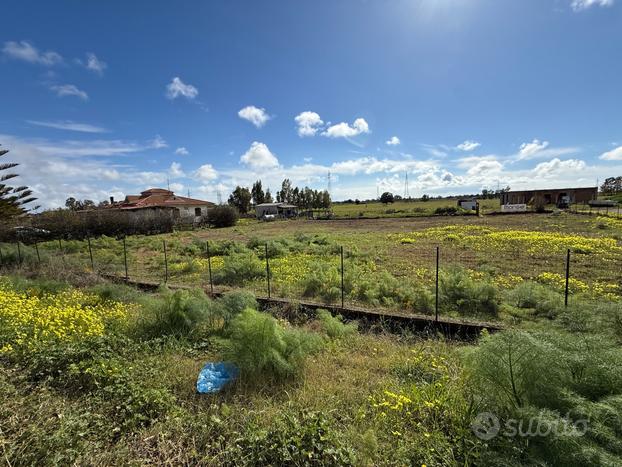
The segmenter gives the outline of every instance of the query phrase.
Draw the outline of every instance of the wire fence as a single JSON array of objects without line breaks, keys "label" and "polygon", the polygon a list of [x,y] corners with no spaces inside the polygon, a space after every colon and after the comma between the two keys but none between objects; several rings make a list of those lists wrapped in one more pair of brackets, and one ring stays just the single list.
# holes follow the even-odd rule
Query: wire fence
[{"label": "wire fence", "polygon": [[[243,288],[263,297],[296,300],[316,300],[331,305],[344,307],[393,308],[431,315],[437,320],[443,312],[439,299],[441,293],[443,274],[457,268],[467,271],[471,281],[491,282],[500,289],[510,289],[524,280],[536,280],[558,290],[565,306],[569,305],[569,297],[576,292],[590,293],[596,298],[619,293],[622,282],[622,253],[600,258],[600,264],[595,263],[593,256],[571,251],[531,251],[511,245],[504,249],[483,254],[476,248],[452,245],[447,239],[434,243],[411,243],[394,246],[397,260],[388,265],[356,254],[340,245],[314,253],[288,251],[285,255],[273,254],[268,243],[253,250],[254,277],[246,279],[245,265],[234,271],[232,281],[218,280],[230,257],[207,241],[171,249],[171,241],[154,238],[147,245],[131,237],[118,239],[102,238],[80,241],[65,241],[0,243],[0,267],[37,268],[49,267],[86,273],[112,275],[123,279],[154,283],[200,287],[213,293]],[[400,288],[404,283],[424,287],[432,296],[432,307],[423,307]]]}]

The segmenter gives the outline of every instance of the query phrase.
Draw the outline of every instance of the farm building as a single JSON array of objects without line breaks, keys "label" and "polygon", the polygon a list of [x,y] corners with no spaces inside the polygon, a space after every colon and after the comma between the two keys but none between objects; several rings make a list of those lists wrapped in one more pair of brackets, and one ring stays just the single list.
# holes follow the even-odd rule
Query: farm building
[{"label": "farm building", "polygon": [[153,188],[142,192],[138,195],[128,195],[123,202],[117,203],[111,203],[113,208],[131,212],[137,218],[148,218],[157,212],[168,211],[176,222],[185,223],[196,223],[200,221],[202,217],[207,215],[209,209],[216,205],[212,202],[175,195],[173,191],[157,188]]},{"label": "farm building", "polygon": [[298,207],[294,205],[286,203],[263,203],[255,206],[256,216],[259,219],[270,217],[280,217],[287,218],[296,217],[298,214]]},{"label": "farm building", "polygon": [[502,193],[500,199],[501,205],[508,205],[523,204],[537,206],[543,206],[553,204],[558,206],[588,202],[597,198],[598,192],[597,187],[587,187],[585,188],[544,189],[536,190],[510,191]]}]

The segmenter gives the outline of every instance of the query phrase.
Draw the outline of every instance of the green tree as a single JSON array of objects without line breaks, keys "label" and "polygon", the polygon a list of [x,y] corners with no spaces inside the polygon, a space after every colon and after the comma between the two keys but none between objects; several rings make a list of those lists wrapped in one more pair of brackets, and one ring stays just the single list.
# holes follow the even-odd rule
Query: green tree
[{"label": "green tree", "polygon": [[617,177],[610,177],[606,178],[600,188],[600,191],[604,194],[614,194],[622,192],[622,175]]},{"label": "green tree", "polygon": [[265,192],[264,202],[267,203],[271,203],[274,201],[270,190],[268,187]]},{"label": "green tree", "polygon": [[84,200],[78,200],[72,197],[66,199],[65,205],[69,210],[76,211],[92,209],[96,207],[95,203],[91,200],[86,199]]},{"label": "green tree", "polygon": [[392,193],[388,192],[385,192],[381,195],[380,200],[383,204],[393,203],[394,201],[394,197]]},{"label": "green tree", "polygon": [[252,200],[254,204],[261,204],[266,202],[266,196],[263,190],[261,180],[257,180],[253,185],[251,191]]},{"label": "green tree", "polygon": [[251,200],[252,196],[250,191],[248,188],[237,186],[236,188],[229,197],[228,204],[232,206],[237,208],[240,213],[245,214],[249,212],[251,204]]},{"label": "green tree", "polygon": [[[8,163],[0,164],[0,220],[5,221],[28,211],[26,205],[36,200],[36,198],[32,196],[32,192],[28,187],[24,186],[13,187],[4,183],[19,176],[15,173],[10,172],[2,174],[4,171],[11,170],[20,164],[10,162]],[[6,155],[9,151],[5,149],[0,149],[0,157]]]},{"label": "green tree", "polygon": [[289,179],[283,179],[281,190],[277,192],[277,201],[280,202],[292,203],[293,199],[293,190],[291,182]]}]

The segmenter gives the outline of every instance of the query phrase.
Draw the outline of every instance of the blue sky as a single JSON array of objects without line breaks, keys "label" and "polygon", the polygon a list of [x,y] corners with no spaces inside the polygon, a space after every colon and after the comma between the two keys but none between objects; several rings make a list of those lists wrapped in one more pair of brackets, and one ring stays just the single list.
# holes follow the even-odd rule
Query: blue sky
[{"label": "blue sky", "polygon": [[260,1],[100,2],[4,0],[2,9],[3,25],[0,34],[0,142],[21,165],[21,182],[34,187],[44,207],[60,206],[68,196],[99,200],[121,196],[168,183],[177,192],[215,201],[219,191],[224,199],[237,184],[249,186],[258,177],[275,192],[285,176],[296,184],[325,189],[330,170],[333,199],[376,197],[377,190],[404,194],[404,175],[408,172],[410,195],[467,193],[509,184],[513,188],[594,185],[597,179],[622,174],[622,0],[372,0]]}]

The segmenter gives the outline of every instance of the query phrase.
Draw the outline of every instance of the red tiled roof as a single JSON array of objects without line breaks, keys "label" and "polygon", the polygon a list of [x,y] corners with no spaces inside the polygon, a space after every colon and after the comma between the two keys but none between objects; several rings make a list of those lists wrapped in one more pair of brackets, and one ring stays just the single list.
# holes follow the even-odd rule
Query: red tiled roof
[{"label": "red tiled roof", "polygon": [[207,201],[185,197],[175,195],[172,191],[161,189],[150,189],[141,193],[141,195],[130,195],[126,196],[126,200],[119,207],[122,209],[136,209],[152,207],[164,207],[191,206],[214,206],[214,203]]}]

